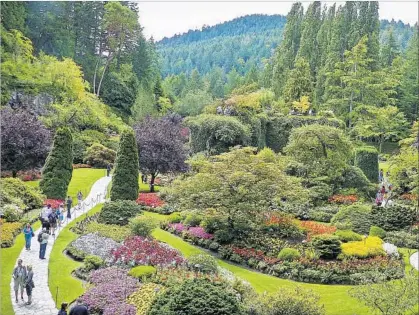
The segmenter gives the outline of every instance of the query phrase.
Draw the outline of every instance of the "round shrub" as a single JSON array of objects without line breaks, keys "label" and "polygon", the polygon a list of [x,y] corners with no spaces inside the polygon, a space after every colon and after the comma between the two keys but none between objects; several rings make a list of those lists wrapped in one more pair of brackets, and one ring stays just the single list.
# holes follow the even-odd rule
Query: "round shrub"
[{"label": "round shrub", "polygon": [[415,219],[416,212],[414,208],[412,207],[400,205],[393,205],[384,207],[373,206],[371,213],[372,220],[373,224],[377,226],[382,228],[387,231],[392,231],[401,230],[408,227],[412,225]]},{"label": "round shrub", "polygon": [[122,225],[126,225],[129,223],[129,219],[139,214],[141,210],[139,205],[137,205],[135,201],[125,200],[115,201],[106,202],[103,207],[100,213],[98,220],[99,223],[111,224]]},{"label": "round shrub", "polygon": [[353,258],[353,257],[362,259],[372,257],[385,255],[385,252],[382,246],[383,242],[380,238],[376,237],[368,237],[361,241],[353,242],[349,242],[342,245],[342,256],[346,258]]},{"label": "round shrub", "polygon": [[157,269],[155,267],[151,266],[139,266],[132,268],[128,273],[129,276],[142,280],[143,279],[149,278],[151,276],[156,273]]},{"label": "round shrub", "polygon": [[95,270],[99,268],[105,264],[104,260],[100,257],[95,255],[89,255],[84,258],[84,270],[87,271]]},{"label": "round shrub", "polygon": [[218,266],[215,258],[212,256],[205,254],[197,254],[189,257],[188,258],[188,267],[193,270],[208,273],[216,273],[217,271]]},{"label": "round shrub", "polygon": [[359,167],[355,166],[349,166],[343,171],[342,176],[340,179],[341,183],[340,183],[342,188],[354,188],[361,192],[367,187],[370,185],[370,182],[363,172]]},{"label": "round shrub", "polygon": [[172,287],[157,297],[148,314],[149,315],[177,315],[181,314],[196,315],[237,315],[242,314],[238,301],[235,295],[227,290],[224,285],[213,283],[206,279],[194,279],[186,281],[180,285]]},{"label": "round shrub", "polygon": [[355,152],[354,165],[361,169],[367,178],[373,183],[377,183],[378,181],[379,168],[378,161],[378,151],[373,147],[364,146],[366,147],[361,147],[356,149]]},{"label": "round shrub", "polygon": [[312,244],[314,248],[318,254],[320,258],[329,259],[333,259],[337,257],[341,252],[341,242],[340,242],[338,237],[337,236],[329,235],[321,235],[313,238]]},{"label": "round shrub", "polygon": [[179,212],[176,212],[172,213],[172,214],[168,216],[168,219],[169,223],[180,223],[182,221],[182,217]]},{"label": "round shrub", "polygon": [[359,234],[350,230],[339,230],[334,233],[339,239],[340,241],[344,242],[361,241],[362,239],[362,235]]},{"label": "round shrub", "polygon": [[101,168],[106,168],[108,164],[114,164],[114,163],[116,156],[116,152],[113,150],[106,147],[99,143],[95,143],[87,149],[83,162],[94,167]]},{"label": "round shrub", "polygon": [[339,227],[345,227],[345,229],[350,229],[358,233],[364,234],[368,234],[371,224],[371,211],[369,206],[356,204],[349,206],[340,209],[338,213],[333,216],[331,223]]},{"label": "round shrub", "polygon": [[187,215],[183,223],[188,226],[193,227],[199,226],[202,220],[202,216],[196,213],[191,213]]},{"label": "round shrub", "polygon": [[385,230],[379,227],[375,226],[371,226],[369,233],[369,236],[374,236],[378,237],[382,239],[384,239],[386,234]]},{"label": "round shrub", "polygon": [[141,236],[146,237],[151,236],[152,231],[156,228],[157,228],[158,225],[157,221],[151,218],[142,216],[140,216],[131,220],[129,224],[133,235]]},{"label": "round shrub", "polygon": [[297,259],[301,257],[301,256],[298,250],[293,248],[283,248],[278,255],[278,259],[285,261],[292,261]]}]

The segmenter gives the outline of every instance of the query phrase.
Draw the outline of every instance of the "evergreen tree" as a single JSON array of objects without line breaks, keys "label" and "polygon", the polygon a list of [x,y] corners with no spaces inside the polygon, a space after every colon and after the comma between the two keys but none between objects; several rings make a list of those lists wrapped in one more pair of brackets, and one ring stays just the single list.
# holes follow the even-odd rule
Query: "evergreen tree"
[{"label": "evergreen tree", "polygon": [[225,94],[229,94],[236,88],[241,84],[241,77],[239,73],[237,71],[235,67],[234,66],[227,75],[227,81],[225,87]]},{"label": "evergreen tree", "polygon": [[67,128],[57,129],[52,148],[45,162],[42,178],[40,182],[40,190],[50,199],[59,199],[63,200],[66,198],[68,186],[72,177],[73,147],[73,141],[71,131]]},{"label": "evergreen tree", "polygon": [[197,69],[196,68],[192,70],[190,77],[188,81],[187,88],[188,91],[193,91],[202,90],[203,88],[203,82],[201,77]]},{"label": "evergreen tree", "polygon": [[381,54],[381,65],[385,67],[388,67],[392,65],[393,61],[400,53],[398,45],[394,37],[393,29],[390,29],[387,33],[387,39],[383,46],[382,45]]},{"label": "evergreen tree", "polygon": [[310,101],[311,100],[313,89],[309,63],[303,58],[298,58],[296,62],[295,68],[290,71],[287,81],[284,88],[284,100],[289,104],[295,101],[300,101],[302,96],[308,96]]},{"label": "evergreen tree", "polygon": [[125,130],[122,134],[117,154],[115,170],[112,182],[110,197],[112,201],[121,200],[136,200],[138,196],[139,190],[138,177],[139,179],[139,164],[138,151],[134,134],[132,130]]},{"label": "evergreen tree", "polygon": [[3,26],[4,26],[6,30],[11,30],[13,29],[21,31],[23,33],[25,33],[25,21],[27,14],[26,3],[22,1],[0,1],[1,10],[0,8],[1,16],[1,22]]}]

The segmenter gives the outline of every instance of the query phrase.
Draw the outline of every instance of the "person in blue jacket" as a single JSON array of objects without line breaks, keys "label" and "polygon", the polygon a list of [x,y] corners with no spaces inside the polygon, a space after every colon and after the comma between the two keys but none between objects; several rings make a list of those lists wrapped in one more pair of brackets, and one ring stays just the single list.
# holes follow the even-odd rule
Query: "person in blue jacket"
[{"label": "person in blue jacket", "polygon": [[25,238],[25,246],[26,250],[30,250],[31,246],[31,240],[34,235],[34,232],[30,224],[28,223],[27,223],[23,230],[23,231]]}]

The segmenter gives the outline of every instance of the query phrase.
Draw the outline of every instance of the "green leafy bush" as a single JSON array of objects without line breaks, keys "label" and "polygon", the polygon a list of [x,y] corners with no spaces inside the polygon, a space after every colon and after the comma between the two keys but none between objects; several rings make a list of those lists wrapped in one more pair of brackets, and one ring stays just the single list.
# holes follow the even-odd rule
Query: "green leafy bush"
[{"label": "green leafy bush", "polygon": [[93,255],[89,255],[84,258],[84,269],[85,271],[89,271],[98,269],[104,265],[105,263],[103,259],[101,257]]},{"label": "green leafy bush", "polygon": [[350,230],[338,230],[333,234],[336,235],[339,239],[339,240],[343,242],[360,241],[363,239],[362,235],[359,234]]},{"label": "green leafy bush", "polygon": [[297,249],[291,248],[284,248],[279,252],[278,257],[278,259],[285,261],[292,261],[297,259],[301,257],[301,255]]},{"label": "green leafy bush", "polygon": [[370,185],[370,182],[363,172],[359,167],[355,166],[348,166],[343,172],[341,177],[340,180],[340,184],[342,188],[356,188],[358,192],[359,190],[361,193],[364,189]]},{"label": "green leafy bush", "polygon": [[117,155],[115,171],[112,182],[110,197],[112,201],[121,200],[136,200],[138,197],[139,187],[138,183],[139,173],[138,169],[139,165],[138,150],[134,134],[132,130],[125,130],[122,135]]},{"label": "green leafy bush", "polygon": [[308,214],[309,218],[309,220],[312,220],[322,222],[330,222],[333,216],[339,211],[339,206],[328,205],[327,206],[323,206],[312,208],[310,209]]},{"label": "green leafy bush", "polygon": [[192,227],[199,226],[202,220],[202,216],[196,213],[191,213],[187,215],[183,223],[188,226]]},{"label": "green leafy bush", "polygon": [[182,217],[180,213],[176,212],[172,213],[172,214],[168,216],[168,221],[171,223],[180,223],[182,221]]},{"label": "green leafy bush", "polygon": [[0,205],[10,204],[14,204],[20,208],[20,209],[25,211],[41,207],[43,203],[44,196],[35,188],[31,187],[27,185],[21,180],[17,178],[4,178],[0,180]]},{"label": "green leafy bush", "polygon": [[87,149],[83,162],[94,167],[100,168],[104,168],[108,165],[113,165],[116,157],[116,153],[115,151],[108,148],[99,143],[94,143],[88,148]]},{"label": "green leafy bush", "polygon": [[177,315],[181,314],[196,315],[237,315],[242,314],[241,308],[237,299],[233,293],[226,289],[224,285],[213,283],[206,279],[195,279],[188,280],[178,286],[170,287],[163,293],[159,295],[149,311],[148,315]]},{"label": "green leafy bush", "polygon": [[156,273],[157,269],[155,267],[151,266],[138,266],[131,269],[130,270],[128,274],[130,276],[141,280],[149,277]]},{"label": "green leafy bush", "polygon": [[371,213],[372,220],[373,224],[384,229],[384,230],[389,231],[401,230],[408,227],[414,223],[416,213],[414,208],[412,207],[400,205],[388,205],[385,207],[373,206]]},{"label": "green leafy bush", "polygon": [[43,175],[41,180],[39,186],[43,193],[50,199],[59,199],[63,200],[66,198],[68,186],[72,177],[73,149],[73,141],[71,131],[67,128],[62,128],[57,130],[54,140],[52,149],[49,154],[45,162],[43,169]]},{"label": "green leafy bush", "polygon": [[419,247],[419,240],[418,236],[404,231],[392,231],[390,232],[386,232],[386,235],[384,239],[386,243],[387,242],[393,244],[398,247],[408,248],[413,249],[418,249]]},{"label": "green leafy bush", "polygon": [[76,248],[70,244],[66,249],[67,254],[73,258],[74,260],[79,261],[83,261],[86,257],[86,253]]},{"label": "green leafy bush", "polygon": [[149,217],[142,216],[138,216],[130,221],[130,227],[133,235],[147,237],[151,236],[152,231],[156,228],[157,228],[158,224],[157,221]]},{"label": "green leafy bush", "polygon": [[139,214],[141,210],[139,205],[137,205],[135,201],[125,200],[121,200],[119,201],[114,201],[106,202],[103,207],[98,219],[99,223],[111,224],[122,225],[126,225],[129,223],[129,219]]},{"label": "green leafy bush", "polygon": [[314,237],[312,241],[312,244],[314,248],[319,255],[320,258],[329,259],[333,259],[337,257],[341,252],[341,242],[340,242],[338,237],[337,236],[327,235],[321,235]]},{"label": "green leafy bush", "polygon": [[192,255],[188,257],[188,267],[193,270],[202,272],[207,273],[216,273],[217,271],[218,265],[215,258],[212,256],[205,254],[195,254],[197,255]]},{"label": "green leafy bush", "polygon": [[375,226],[371,226],[369,233],[369,236],[374,236],[378,237],[382,239],[384,239],[386,234],[385,230],[379,227]]},{"label": "green leafy bush", "polygon": [[339,228],[344,229],[350,229],[358,233],[364,234],[368,234],[370,227],[372,224],[370,207],[368,206],[358,204],[354,204],[347,207],[341,208],[338,213],[333,216],[331,223]]},{"label": "green leafy bush", "polygon": [[234,117],[227,116],[203,114],[193,117],[188,117],[185,122],[190,129],[190,140],[191,138],[190,146],[193,153],[197,153],[203,151],[207,151],[212,154],[216,154],[228,151],[229,148],[238,145],[247,145],[250,141],[251,133],[249,128]]},{"label": "green leafy bush", "polygon": [[356,148],[355,152],[354,165],[361,169],[367,178],[373,183],[377,183],[378,181],[379,168],[378,161],[378,151],[373,147],[369,147],[365,146],[365,147]]}]

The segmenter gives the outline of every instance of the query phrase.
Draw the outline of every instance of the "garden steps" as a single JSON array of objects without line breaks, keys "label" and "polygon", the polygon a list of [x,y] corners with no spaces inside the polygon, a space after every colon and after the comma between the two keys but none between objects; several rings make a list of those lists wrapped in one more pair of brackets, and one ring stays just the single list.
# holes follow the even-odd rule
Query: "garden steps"
[{"label": "garden steps", "polygon": [[[20,299],[18,303],[15,302],[14,283],[12,278],[11,285],[11,296],[13,308],[15,315],[56,315],[58,311],[55,305],[55,302],[48,285],[48,277],[49,271],[48,267],[51,251],[54,244],[55,240],[66,225],[82,214],[88,211],[98,204],[105,201],[107,191],[107,187],[111,181],[111,177],[102,177],[94,183],[89,194],[83,202],[83,205],[80,210],[78,205],[72,208],[72,219],[67,219],[55,233],[55,238],[50,237],[46,252],[46,260],[39,260],[39,244],[37,241],[37,236],[41,229],[35,230],[35,236],[32,240],[32,247],[30,252],[23,248],[18,258],[23,260],[23,265],[32,265],[34,274],[34,279],[35,287],[32,293],[32,304],[28,306],[23,303]],[[26,303],[27,297],[25,292],[24,297]]]}]

